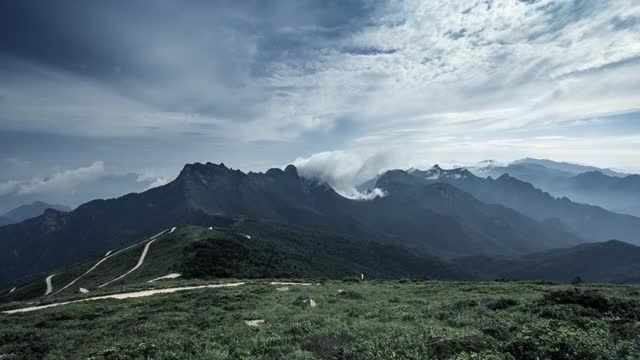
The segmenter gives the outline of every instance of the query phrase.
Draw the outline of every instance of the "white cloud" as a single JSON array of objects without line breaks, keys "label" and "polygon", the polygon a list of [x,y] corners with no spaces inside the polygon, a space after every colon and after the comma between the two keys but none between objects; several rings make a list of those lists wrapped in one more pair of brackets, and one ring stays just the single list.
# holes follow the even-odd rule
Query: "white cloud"
[{"label": "white cloud", "polygon": [[13,194],[19,195],[40,194],[57,194],[73,192],[76,187],[82,184],[90,183],[106,175],[103,161],[97,161],[89,166],[66,170],[52,174],[51,176],[43,178],[34,178],[22,181],[12,180],[0,183],[0,195]]},{"label": "white cloud", "polygon": [[145,190],[149,190],[149,189],[161,186],[166,184],[170,181],[168,179],[161,177],[154,180],[154,181],[147,186]]},{"label": "white cloud", "polygon": [[335,190],[344,196],[351,198],[364,199],[369,199],[385,195],[378,189],[366,194],[362,193],[356,190],[356,186],[366,181],[371,179],[386,168],[393,162],[394,153],[378,153],[368,157],[361,156],[355,153],[349,153],[342,151],[333,151],[314,154],[307,158],[298,158],[292,162],[298,169],[300,175],[304,177],[321,180],[332,186]]},{"label": "white cloud", "polygon": [[16,192],[19,183],[18,182],[13,180],[8,180],[10,181],[0,182],[0,196],[3,195],[10,194]]}]

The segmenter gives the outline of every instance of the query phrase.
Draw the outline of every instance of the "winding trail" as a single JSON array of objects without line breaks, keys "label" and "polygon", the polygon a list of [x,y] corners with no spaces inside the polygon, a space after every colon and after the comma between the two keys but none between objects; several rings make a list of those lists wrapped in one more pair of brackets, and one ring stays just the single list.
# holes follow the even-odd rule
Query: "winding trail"
[{"label": "winding trail", "polygon": [[45,280],[47,288],[45,293],[44,296],[46,296],[52,293],[53,289],[52,282],[52,278],[56,275],[54,274],[50,275],[45,279]]},{"label": "winding trail", "polygon": [[76,300],[45,305],[28,307],[24,308],[2,311],[5,314],[11,314],[29,312],[54,307],[75,303],[106,299],[122,299],[144,297],[159,294],[164,294],[190,290],[211,288],[234,287],[244,285],[244,282],[236,282],[238,283],[214,284],[204,285],[172,288],[149,290],[100,296],[99,296]]},{"label": "winding trail", "polygon": [[[124,274],[110,281],[99,286],[99,288],[101,288],[121,279],[128,275],[139,268],[143,264],[149,249],[150,245],[157,240],[157,236],[161,235],[159,234],[155,236],[145,245],[145,246],[137,264],[134,267]],[[170,235],[174,230],[175,232],[176,227],[173,227],[169,233]]]},{"label": "winding trail", "polygon": [[147,241],[155,239],[159,236],[163,234],[168,231],[168,228],[148,239],[138,243],[132,245],[126,248],[120,250],[112,254],[109,250],[102,259],[98,261],[95,265],[75,279],[73,280],[62,288],[55,292],[53,295],[57,294],[71,286],[86,275],[91,272],[96,268],[102,263],[110,258],[139,245]]}]

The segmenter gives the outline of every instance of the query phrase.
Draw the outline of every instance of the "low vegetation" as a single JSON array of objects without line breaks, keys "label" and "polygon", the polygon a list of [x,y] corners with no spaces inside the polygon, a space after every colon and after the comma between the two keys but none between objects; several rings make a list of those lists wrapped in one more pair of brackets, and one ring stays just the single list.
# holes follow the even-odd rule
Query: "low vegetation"
[{"label": "low vegetation", "polygon": [[613,285],[566,285],[536,282],[453,282],[405,280],[400,281],[319,281],[310,286],[280,286],[258,281],[241,287],[200,290],[123,300],[106,300],[68,305],[22,314],[0,314],[0,358],[7,359],[364,359],[640,359],[639,337],[640,333],[640,287]]}]

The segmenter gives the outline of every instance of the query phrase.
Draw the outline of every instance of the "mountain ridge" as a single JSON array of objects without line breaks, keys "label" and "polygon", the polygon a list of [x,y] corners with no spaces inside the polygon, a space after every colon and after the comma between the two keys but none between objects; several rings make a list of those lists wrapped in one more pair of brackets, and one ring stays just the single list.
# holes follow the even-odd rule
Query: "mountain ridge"
[{"label": "mountain ridge", "polygon": [[581,244],[571,248],[557,249],[510,258],[469,257],[456,259],[453,262],[476,278],[486,280],[500,279],[521,280],[548,280],[568,283],[577,279],[586,282],[640,283],[640,247],[616,239],[603,242]]},{"label": "mountain ridge", "polygon": [[[556,197],[567,197],[577,202],[602,207],[610,211],[629,215],[640,216],[640,175],[621,173],[608,169],[564,163],[558,163],[547,160],[539,160],[535,162],[528,162],[524,159],[509,164],[496,166],[492,165],[471,167],[472,171],[479,176],[486,176],[499,177],[504,174],[508,174],[522,180],[530,183]],[[553,166],[549,167],[547,163],[571,165],[572,167]]]},{"label": "mountain ridge", "polygon": [[[318,180],[300,177],[294,165],[283,169],[271,169],[264,173],[244,172],[228,168],[223,164],[186,164],[176,179],[168,184],[139,193],[128,194],[115,199],[89,201],[69,213],[48,212],[24,223],[0,227],[0,282],[6,282],[21,276],[40,272],[102,253],[160,229],[181,225],[222,226],[241,218],[254,219],[303,228],[313,231],[331,232],[403,247],[421,256],[453,256],[487,254],[516,254],[572,244],[580,240],[515,212],[481,202],[453,187],[447,186],[428,187],[418,186],[369,200],[354,200],[343,197],[327,184]],[[558,244],[543,243],[544,234],[554,234],[551,238],[561,240]],[[528,236],[521,228],[524,224],[527,231],[541,236]],[[427,206],[430,202],[443,204],[442,208]],[[426,201],[416,201],[414,195],[418,196]]]},{"label": "mountain ridge", "polygon": [[628,215],[614,213],[597,206],[576,203],[565,197],[556,198],[528,183],[507,174],[502,175],[496,179],[490,177],[482,178],[463,168],[444,170],[438,166],[427,170],[412,170],[410,174],[412,182],[427,184],[442,182],[453,185],[471,194],[478,199],[489,204],[500,204],[542,222],[559,221],[574,234],[591,241],[605,241],[612,238],[617,238],[623,241],[634,243],[639,241],[636,234],[640,233],[640,218]]}]

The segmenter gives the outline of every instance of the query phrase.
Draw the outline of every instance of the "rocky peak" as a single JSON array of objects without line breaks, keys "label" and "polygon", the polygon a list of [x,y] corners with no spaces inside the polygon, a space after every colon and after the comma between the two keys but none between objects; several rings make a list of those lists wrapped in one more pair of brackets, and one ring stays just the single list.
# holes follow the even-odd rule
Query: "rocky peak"
[{"label": "rocky peak", "polygon": [[231,172],[232,170],[226,167],[224,163],[217,164],[209,162],[204,164],[198,162],[191,164],[186,164],[180,173],[178,177],[186,177],[191,176],[196,174],[201,175],[220,175]]},{"label": "rocky peak", "polygon": [[297,169],[294,165],[290,164],[288,165],[287,165],[284,171],[285,175],[292,177],[298,178],[299,177]]}]

